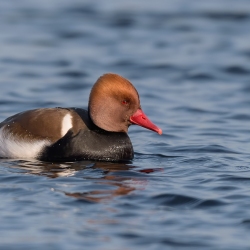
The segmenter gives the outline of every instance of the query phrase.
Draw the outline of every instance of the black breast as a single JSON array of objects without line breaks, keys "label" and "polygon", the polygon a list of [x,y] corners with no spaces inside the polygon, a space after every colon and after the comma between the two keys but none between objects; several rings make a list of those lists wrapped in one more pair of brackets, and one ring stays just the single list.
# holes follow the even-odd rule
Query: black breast
[{"label": "black breast", "polygon": [[62,138],[52,145],[45,148],[39,158],[40,160],[47,161],[67,161],[88,160],[111,161],[119,162],[120,161],[132,161],[134,153],[132,145],[130,139],[126,133],[111,132],[104,131],[100,129],[98,130],[81,129],[77,134],[74,134],[72,130],[69,130],[67,134]]}]

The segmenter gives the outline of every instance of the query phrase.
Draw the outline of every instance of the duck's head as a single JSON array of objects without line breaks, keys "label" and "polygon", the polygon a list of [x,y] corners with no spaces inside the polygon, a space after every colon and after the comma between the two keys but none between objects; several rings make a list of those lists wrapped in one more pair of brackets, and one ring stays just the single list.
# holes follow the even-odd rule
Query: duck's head
[{"label": "duck's head", "polygon": [[138,125],[154,131],[162,135],[162,130],[150,121],[148,117],[144,113],[141,108],[140,102],[139,95],[137,91],[133,85],[126,79],[116,74],[109,73],[105,74],[98,79],[94,85],[91,91],[89,99],[89,113],[91,118],[95,125],[107,131],[118,132],[128,132],[128,127],[132,124],[136,124]]}]

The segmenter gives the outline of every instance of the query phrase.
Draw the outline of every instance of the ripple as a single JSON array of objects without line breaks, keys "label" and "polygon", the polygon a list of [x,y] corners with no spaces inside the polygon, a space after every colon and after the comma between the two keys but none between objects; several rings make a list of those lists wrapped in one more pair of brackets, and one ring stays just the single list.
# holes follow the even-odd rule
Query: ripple
[{"label": "ripple", "polygon": [[222,200],[208,199],[206,200],[204,200],[200,201],[200,202],[196,207],[196,208],[200,208],[203,209],[201,208],[215,207],[219,206],[226,205],[226,203],[221,201]]},{"label": "ripple", "polygon": [[19,73],[18,72],[17,77],[30,78],[40,78],[41,76],[41,74],[36,73],[32,71],[28,72],[25,72]]},{"label": "ripple", "polygon": [[249,182],[250,178],[250,177],[244,176],[230,176],[226,177],[222,177],[223,180],[231,182]]},{"label": "ripple", "polygon": [[238,75],[245,75],[250,73],[250,70],[249,70],[242,66],[234,65],[235,66],[231,66],[224,68],[224,70],[226,73]]},{"label": "ripple", "polygon": [[61,60],[57,60],[53,61],[53,65],[60,67],[67,67],[71,65],[71,62],[69,60],[63,59],[59,59]]},{"label": "ripple", "polygon": [[211,208],[226,205],[226,203],[220,200],[212,199],[199,199],[191,196],[174,194],[160,194],[162,195],[157,195],[152,198],[155,203],[156,201],[159,205],[164,206],[166,206],[174,208],[195,209],[200,209]]},{"label": "ripple", "polygon": [[112,17],[110,21],[110,25],[118,28],[129,28],[133,27],[136,23],[136,22],[132,16],[128,13],[118,13],[116,14]]},{"label": "ripple", "polygon": [[193,74],[189,76],[189,79],[192,80],[205,81],[214,79],[214,76],[210,75],[212,74],[200,73],[196,73],[198,74]]},{"label": "ripple", "polygon": [[66,15],[71,14],[78,14],[83,15],[83,16],[87,14],[92,15],[94,16],[98,14],[98,12],[95,7],[92,6],[92,4],[81,4],[77,3],[79,4],[75,4],[73,8],[73,6],[69,6],[69,7],[63,9],[62,12],[63,15],[68,14]]},{"label": "ripple", "polygon": [[175,106],[174,110],[179,111],[183,111],[189,113],[195,113],[200,114],[198,113],[203,114],[201,113],[219,114],[221,115],[228,114],[223,111],[215,110],[211,110],[195,107],[191,107],[185,106],[187,107],[182,106],[176,107]]},{"label": "ripple", "polygon": [[249,229],[250,229],[250,219],[245,219],[240,223],[243,225]]},{"label": "ripple", "polygon": [[170,155],[158,154],[147,154],[143,153],[135,152],[135,157],[140,158],[138,159],[144,158],[142,159],[157,158],[178,158],[183,156]]},{"label": "ripple", "polygon": [[60,71],[59,76],[60,76],[72,78],[82,78],[87,76],[89,75],[85,72],[76,70],[69,70],[61,72]]},{"label": "ripple", "polygon": [[237,113],[239,114],[233,114],[227,117],[230,119],[242,121],[249,121],[250,119],[250,115],[248,114],[243,114]]},{"label": "ripple", "polygon": [[203,15],[209,18],[214,20],[233,21],[243,21],[249,18],[250,16],[250,14],[247,12],[223,12],[216,11],[212,12],[205,12]]},{"label": "ripple", "polygon": [[89,86],[85,84],[84,84],[81,82],[67,82],[69,83],[64,83],[57,86],[60,89],[64,91],[77,91],[85,89],[89,89]]},{"label": "ripple", "polygon": [[181,146],[169,148],[169,151],[172,152],[178,152],[195,153],[215,153],[232,154],[240,154],[239,152],[231,150],[223,146],[214,144],[215,145],[210,145],[206,146],[202,145],[192,146]]},{"label": "ripple", "polygon": [[198,203],[200,199],[196,199],[196,198],[184,195],[170,194],[162,194],[152,197],[153,201],[153,202],[157,202],[160,206],[161,205],[173,207],[179,206],[186,207],[191,207]]},{"label": "ripple", "polygon": [[73,39],[71,40],[76,39],[87,37],[90,35],[88,32],[76,31],[67,30],[63,30],[59,32],[58,31],[57,35],[59,39],[68,39],[66,40]]}]

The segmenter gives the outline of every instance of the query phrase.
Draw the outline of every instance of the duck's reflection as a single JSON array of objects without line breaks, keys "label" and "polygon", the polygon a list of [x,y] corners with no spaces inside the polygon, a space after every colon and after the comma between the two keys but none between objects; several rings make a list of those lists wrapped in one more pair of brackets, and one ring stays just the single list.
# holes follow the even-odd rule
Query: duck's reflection
[{"label": "duck's reflection", "polygon": [[[110,200],[118,196],[125,196],[137,189],[143,189],[147,182],[146,178],[136,176],[135,172],[143,172],[148,173],[153,171],[148,169],[135,171],[136,167],[130,164],[120,163],[96,162],[85,161],[79,162],[54,163],[50,163],[38,161],[23,161],[25,160],[13,161],[9,160],[4,162],[13,168],[17,168],[26,173],[46,176],[50,178],[69,177],[75,176],[82,172],[83,174],[80,178],[93,182],[94,186],[98,187],[97,189],[86,191],[88,192],[65,192],[61,190],[57,190],[68,196],[73,197],[79,200],[83,200],[93,202],[101,202]],[[92,175],[85,176],[83,172],[88,170],[94,171]],[[95,177],[96,173],[95,170],[101,171],[101,176]]]},{"label": "duck's reflection", "polygon": [[110,185],[117,187],[113,190],[95,190],[87,192],[82,193],[78,192],[71,193],[65,192],[65,195],[69,196],[82,200],[87,200],[93,202],[98,202],[107,201],[117,196],[122,196],[127,195],[131,192],[135,190],[137,188],[127,185],[126,185],[123,183],[117,184],[119,183],[114,182],[110,182],[105,184]]},{"label": "duck's reflection", "polygon": [[8,164],[13,168],[17,168],[28,173],[38,175],[42,175],[46,176],[50,178],[65,177],[72,176],[78,171],[83,169],[87,167],[89,163],[84,164],[86,165],[77,166],[79,165],[74,166],[74,163],[55,163],[43,162],[35,160],[25,161],[27,160],[12,161],[14,160],[8,160]]}]

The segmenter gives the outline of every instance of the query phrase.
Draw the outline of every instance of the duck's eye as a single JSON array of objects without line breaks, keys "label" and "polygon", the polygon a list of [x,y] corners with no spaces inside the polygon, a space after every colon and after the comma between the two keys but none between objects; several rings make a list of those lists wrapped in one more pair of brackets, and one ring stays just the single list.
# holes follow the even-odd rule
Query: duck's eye
[{"label": "duck's eye", "polygon": [[127,100],[123,100],[122,103],[124,105],[128,105],[129,102]]}]

